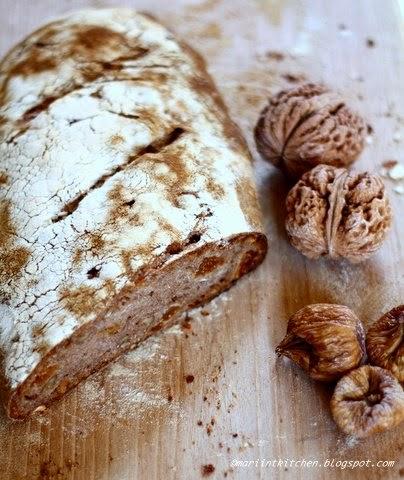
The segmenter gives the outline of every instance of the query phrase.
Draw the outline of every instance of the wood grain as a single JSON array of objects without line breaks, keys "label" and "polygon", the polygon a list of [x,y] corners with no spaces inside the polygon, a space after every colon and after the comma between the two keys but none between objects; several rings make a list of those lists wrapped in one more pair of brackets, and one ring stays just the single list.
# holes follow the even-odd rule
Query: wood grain
[{"label": "wood grain", "polygon": [[[336,2],[285,0],[185,0],[90,1],[68,0],[0,0],[0,54],[49,18],[79,7],[123,4],[150,11],[200,51],[205,57],[235,120],[241,125],[257,160],[256,169],[270,247],[265,264],[209,305],[190,314],[191,321],[152,340],[136,352],[127,355],[86,382],[46,412],[24,423],[11,423],[0,413],[0,478],[6,480],[63,479],[76,480],[197,479],[205,467],[206,478],[257,479],[380,479],[394,479],[404,475],[402,427],[361,442],[340,435],[329,416],[329,400],[332,389],[311,381],[294,366],[275,357],[274,347],[284,335],[288,317],[305,304],[323,301],[345,303],[368,325],[384,312],[404,300],[403,198],[392,190],[397,185],[387,181],[395,215],[394,228],[385,245],[373,259],[361,265],[306,260],[287,243],[283,227],[283,200],[288,187],[279,173],[257,159],[251,133],[258,114],[268,95],[304,79],[323,81],[343,92],[368,120],[373,129],[370,142],[354,169],[380,171],[383,160],[401,160],[404,137],[404,9],[402,1],[346,0]],[[231,467],[233,460],[312,459],[322,463],[326,458],[338,460],[395,460],[394,468],[365,468],[357,469],[285,467]]]}]

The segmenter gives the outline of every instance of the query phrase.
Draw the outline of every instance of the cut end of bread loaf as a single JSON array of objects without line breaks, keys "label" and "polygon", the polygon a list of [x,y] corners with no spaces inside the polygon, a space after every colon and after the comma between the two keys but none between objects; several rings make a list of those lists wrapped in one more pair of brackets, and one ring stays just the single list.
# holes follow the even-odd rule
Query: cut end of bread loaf
[{"label": "cut end of bread loaf", "polygon": [[150,336],[174,324],[184,311],[198,306],[208,301],[230,287],[239,278],[255,268],[264,258],[267,248],[266,237],[260,233],[248,233],[233,236],[222,241],[204,244],[199,248],[192,247],[189,251],[178,256],[178,252],[168,252],[146,269],[140,271],[126,287],[112,300],[110,305],[92,322],[86,323],[69,338],[48,353],[29,376],[16,390],[12,391],[6,402],[7,414],[14,419],[23,419],[36,410],[56,400],[81,381],[123,353],[131,349]]},{"label": "cut end of bread loaf", "polygon": [[249,151],[238,127],[232,122],[201,57],[161,25],[131,9],[99,9],[74,12],[39,29],[12,50],[0,64],[0,182],[7,187],[0,189],[0,258],[0,376],[7,413],[13,418],[21,419],[57,399],[82,380],[140,342],[179,319],[183,311],[208,301],[261,262],[266,250]]}]

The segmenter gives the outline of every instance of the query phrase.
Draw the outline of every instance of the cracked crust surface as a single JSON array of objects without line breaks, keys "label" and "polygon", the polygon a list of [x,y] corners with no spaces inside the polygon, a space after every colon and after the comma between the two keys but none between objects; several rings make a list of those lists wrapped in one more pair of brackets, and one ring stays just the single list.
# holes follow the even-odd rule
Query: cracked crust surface
[{"label": "cracked crust surface", "polygon": [[[111,302],[149,266],[178,260],[189,252],[240,235],[240,243],[250,232],[257,244],[241,253],[254,258],[247,269],[228,279],[218,293],[261,261],[266,249],[248,151],[237,127],[232,123],[200,57],[187,46],[175,40],[171,33],[152,19],[129,9],[81,10],[44,26],[12,50],[0,65],[0,258],[0,348],[4,375],[7,386],[6,401],[31,378],[43,359],[85,326],[93,323],[111,306]],[[210,282],[209,259],[198,272]]]}]

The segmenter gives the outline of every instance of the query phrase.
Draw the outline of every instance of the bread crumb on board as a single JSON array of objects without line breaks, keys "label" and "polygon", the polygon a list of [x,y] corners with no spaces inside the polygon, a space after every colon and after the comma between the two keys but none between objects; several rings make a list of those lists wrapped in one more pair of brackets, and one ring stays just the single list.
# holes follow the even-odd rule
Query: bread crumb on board
[{"label": "bread crumb on board", "polygon": [[[32,425],[27,433],[24,422],[14,422],[7,419],[3,411],[0,411],[0,444],[5,443],[12,432],[21,436],[27,449],[40,449],[47,443],[49,430],[53,430],[54,420],[63,409],[67,419],[63,423],[63,435],[65,440],[90,436],[97,429],[108,423],[112,417],[117,425],[132,425],[137,422],[142,426],[151,426],[159,424],[163,415],[166,423],[173,424],[184,415],[180,403],[173,395],[169,387],[169,382],[162,381],[161,373],[170,361],[173,366],[179,359],[172,355],[172,346],[182,337],[187,338],[187,330],[180,325],[186,321],[195,329],[208,322],[215,322],[222,313],[223,307],[229,299],[229,292],[225,292],[203,307],[192,310],[185,314],[182,322],[147,340],[99,372],[91,376],[66,396],[65,404],[70,405],[64,409],[62,402],[57,402],[49,408],[37,412],[31,419]],[[73,402],[77,408],[71,408]]]},{"label": "bread crumb on board", "polygon": [[[166,389],[165,382],[158,381],[160,373],[163,368],[162,364],[167,362],[170,343],[170,337],[176,337],[182,335],[182,329],[177,325],[158,335],[147,340],[137,348],[129,352],[107,367],[84,381],[75,389],[67,395],[65,402],[71,403],[72,399],[78,403],[73,422],[67,421],[63,422],[63,434],[65,438],[84,437],[89,435],[109,419],[113,418],[115,423],[140,420],[148,424],[159,422],[159,411],[164,410],[164,416],[170,421],[182,414],[180,406]],[[10,436],[10,431],[21,430],[27,448],[34,445],[39,447],[47,442],[47,430],[52,428],[55,416],[55,411],[63,408],[61,402],[57,402],[54,407],[43,409],[31,418],[32,427],[27,433],[23,423],[16,423],[6,419],[3,410],[0,414],[0,442],[4,441]],[[66,411],[74,409],[66,408],[65,415],[73,416]],[[149,381],[143,380],[147,376]]]}]

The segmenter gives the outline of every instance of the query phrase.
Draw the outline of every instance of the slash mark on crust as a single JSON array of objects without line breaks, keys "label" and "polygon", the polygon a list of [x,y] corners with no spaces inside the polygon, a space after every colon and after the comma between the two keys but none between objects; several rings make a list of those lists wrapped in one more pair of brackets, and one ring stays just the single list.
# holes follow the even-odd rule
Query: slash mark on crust
[{"label": "slash mark on crust", "polygon": [[186,132],[182,127],[176,127],[161,138],[149,144],[134,155],[130,155],[125,162],[115,167],[107,173],[103,175],[86,190],[75,197],[64,205],[60,213],[52,218],[52,222],[56,223],[70,216],[79,206],[82,201],[90,192],[103,186],[107,180],[123,170],[129,165],[133,163],[145,154],[156,154],[175,142]]}]

